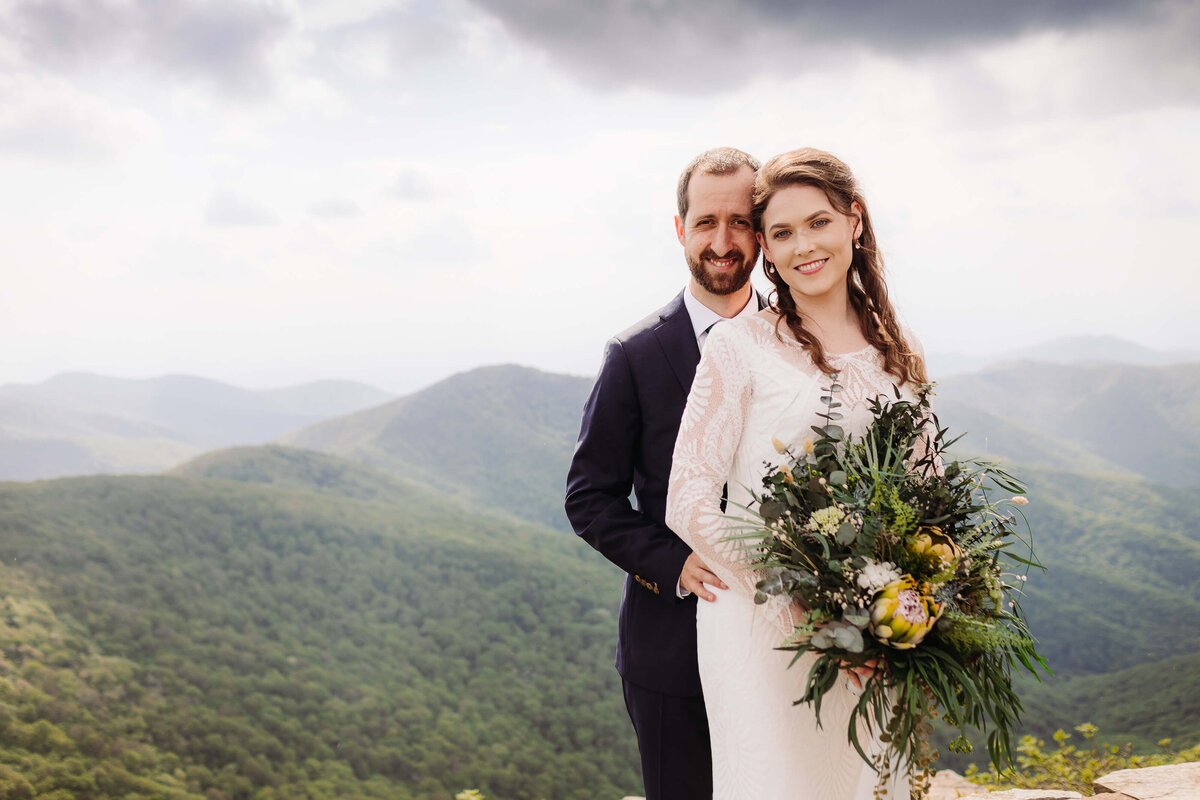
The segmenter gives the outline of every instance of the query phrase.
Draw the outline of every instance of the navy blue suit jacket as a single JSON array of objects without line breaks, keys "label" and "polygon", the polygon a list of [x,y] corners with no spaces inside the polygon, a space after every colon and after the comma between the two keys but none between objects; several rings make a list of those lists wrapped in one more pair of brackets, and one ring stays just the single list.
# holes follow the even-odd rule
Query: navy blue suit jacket
[{"label": "navy blue suit jacket", "polygon": [[[616,667],[625,680],[653,691],[680,696],[701,694],[696,655],[695,597],[676,598],[676,584],[691,549],[664,524],[666,500],[673,451],[686,401],[700,356],[694,330],[681,293],[666,306],[607,342],[599,375],[584,408],[581,430],[568,476],[565,510],[576,533],[627,573],[620,613]],[[629,500],[631,489],[637,500],[635,508]]]}]

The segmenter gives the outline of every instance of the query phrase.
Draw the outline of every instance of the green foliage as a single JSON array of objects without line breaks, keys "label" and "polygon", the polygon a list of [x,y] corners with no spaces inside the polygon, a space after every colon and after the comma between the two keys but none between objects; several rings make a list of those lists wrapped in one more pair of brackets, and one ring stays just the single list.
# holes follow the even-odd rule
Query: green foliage
[{"label": "green foliage", "polygon": [[1200,744],[1180,752],[1172,751],[1172,739],[1162,739],[1157,744],[1161,752],[1148,755],[1135,755],[1131,745],[1102,745],[1096,738],[1099,729],[1089,722],[1075,727],[1087,745],[1081,748],[1069,743],[1071,735],[1060,729],[1052,735],[1057,747],[1048,751],[1045,741],[1031,736],[1023,737],[1018,746],[1017,764],[1014,769],[1001,772],[994,769],[982,772],[973,766],[966,771],[965,777],[977,783],[1000,788],[1039,788],[1072,790],[1089,797],[1094,793],[1092,785],[1095,780],[1115,771],[1180,763],[1200,761]]},{"label": "green foliage", "polygon": [[12,797],[33,786],[38,796],[265,798],[381,798],[443,800],[466,785],[503,799],[619,797],[637,789],[637,759],[611,660],[620,574],[571,537],[497,516],[474,514],[411,486],[381,502],[340,497],[332,484],[321,494],[205,480],[155,477],[74,479],[26,485],[0,484],[0,607],[7,611],[0,688],[0,785]]}]

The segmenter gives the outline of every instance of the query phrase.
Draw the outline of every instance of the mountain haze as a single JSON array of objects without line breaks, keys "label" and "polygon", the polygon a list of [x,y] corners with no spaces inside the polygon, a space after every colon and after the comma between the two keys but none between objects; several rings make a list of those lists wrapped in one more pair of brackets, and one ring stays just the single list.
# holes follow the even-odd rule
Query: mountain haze
[{"label": "mountain haze", "polygon": [[[1072,468],[1078,472],[1105,466],[1105,462],[1156,481],[1184,485],[1200,485],[1200,364],[1151,367],[1109,364],[1067,366],[1025,362],[979,373],[948,378],[939,383],[935,405],[941,420],[959,432],[969,430],[968,445],[977,449],[986,438],[988,452],[1023,464],[1033,460],[1060,463],[1081,449],[1089,460]],[[956,413],[984,422],[981,412],[1004,422],[996,430],[962,428],[955,420]],[[1046,438],[1042,445],[1029,440],[1028,431]],[[1057,451],[1057,458],[1045,458],[1046,450]]]},{"label": "mountain haze", "polygon": [[1019,361],[1033,361],[1045,363],[1076,364],[1114,363],[1145,366],[1165,366],[1200,362],[1200,350],[1190,349],[1156,350],[1114,336],[1067,336],[1025,347],[985,356],[957,353],[929,353],[930,372],[938,380],[957,375],[989,369]]},{"label": "mountain haze", "polygon": [[28,480],[74,474],[157,471],[173,466],[208,448],[261,443],[316,420],[384,402],[393,396],[366,385],[342,381],[324,381],[276,390],[252,391],[193,376],[172,376],[143,380],[132,380],[69,372],[35,385],[8,384],[0,387],[0,479]]}]

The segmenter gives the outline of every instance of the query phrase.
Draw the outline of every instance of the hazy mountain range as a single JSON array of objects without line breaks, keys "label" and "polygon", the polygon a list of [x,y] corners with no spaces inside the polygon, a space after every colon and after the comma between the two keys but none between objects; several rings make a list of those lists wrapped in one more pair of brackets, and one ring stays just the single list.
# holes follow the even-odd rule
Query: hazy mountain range
[{"label": "hazy mountain range", "polygon": [[997,354],[985,355],[933,351],[928,354],[930,372],[940,380],[949,376],[972,372],[1019,361],[1036,361],[1067,364],[1118,363],[1148,366],[1160,366],[1200,362],[1200,349],[1182,348],[1167,350],[1156,350],[1112,336],[1070,336],[1055,339],[1036,345],[1008,350]]},{"label": "hazy mountain range", "polygon": [[193,376],[168,376],[144,380],[129,380],[82,373],[66,373],[37,384],[8,384],[0,387],[0,479],[27,480],[77,474],[132,472],[158,472],[206,450],[238,444],[262,443],[314,421],[383,403],[395,396],[367,385],[344,381],[323,381],[268,391],[252,391]]},{"label": "hazy mountain range", "polygon": [[[343,455],[415,476],[452,462],[478,479],[443,487],[498,505],[511,493],[523,509],[537,502],[520,485],[546,480],[541,457],[517,464],[512,457],[530,441],[537,441],[556,465],[569,456],[579,420],[548,418],[545,409],[560,401],[581,404],[591,380],[558,375],[548,397],[512,404],[507,396],[467,409],[453,378],[401,398],[365,384],[342,381],[324,381],[269,391],[251,391],[191,375],[132,380],[69,372],[38,384],[0,385],[0,480],[28,480],[78,474],[159,472],[214,448],[277,441]],[[1200,352],[1161,352],[1109,337],[1074,337],[972,363],[969,370],[939,368],[939,355],[930,356],[931,375],[941,382],[938,406],[946,420],[971,433],[967,443],[974,452],[1077,470],[1131,472],[1171,482],[1198,482],[1200,475],[1188,460],[1188,450],[1197,444],[1193,387],[1183,370],[1128,370],[1200,361]],[[444,414],[456,415],[464,425],[431,441],[431,421]],[[541,507],[528,515],[557,524],[564,522],[557,508]],[[517,416],[497,426],[497,407]],[[474,441],[497,449],[473,452]],[[1132,432],[1143,422],[1156,432]],[[497,442],[498,430],[513,440]],[[510,391],[501,379],[494,390]]]},{"label": "hazy mountain range", "polygon": [[[496,800],[613,797],[638,791],[633,745],[611,662],[621,573],[564,530],[561,505],[564,478],[590,379],[503,365],[473,370],[398,399],[360,385],[318,384],[279,393],[255,393],[196,379],[127,382],[67,375],[35,387],[0,387],[0,462],[22,464],[12,442],[131,442],[140,447],[211,449],[164,474],[0,484],[0,720],[0,788],[21,797],[75,791],[86,783],[96,797],[310,796],[435,799],[475,786]],[[1056,676],[1025,688],[1027,729],[1043,736],[1085,720],[1144,747],[1167,735],[1186,745],[1200,738],[1200,508],[1194,502],[1200,366],[1021,362],[942,380],[936,404],[942,423],[969,433],[959,450],[1008,459],[1029,485],[1029,517],[1048,575],[1032,574],[1024,605]],[[267,443],[210,450],[240,438]]]}]

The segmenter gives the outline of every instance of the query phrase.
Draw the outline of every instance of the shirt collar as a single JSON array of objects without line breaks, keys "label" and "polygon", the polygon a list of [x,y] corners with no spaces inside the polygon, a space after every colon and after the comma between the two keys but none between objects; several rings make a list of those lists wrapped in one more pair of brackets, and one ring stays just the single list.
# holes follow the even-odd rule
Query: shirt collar
[{"label": "shirt collar", "polygon": [[[693,296],[690,282],[683,294],[684,304],[689,316],[697,341],[716,322],[726,319],[706,306]],[[757,294],[752,290],[749,300],[745,305],[733,318],[738,318],[756,313],[759,309]]]}]

